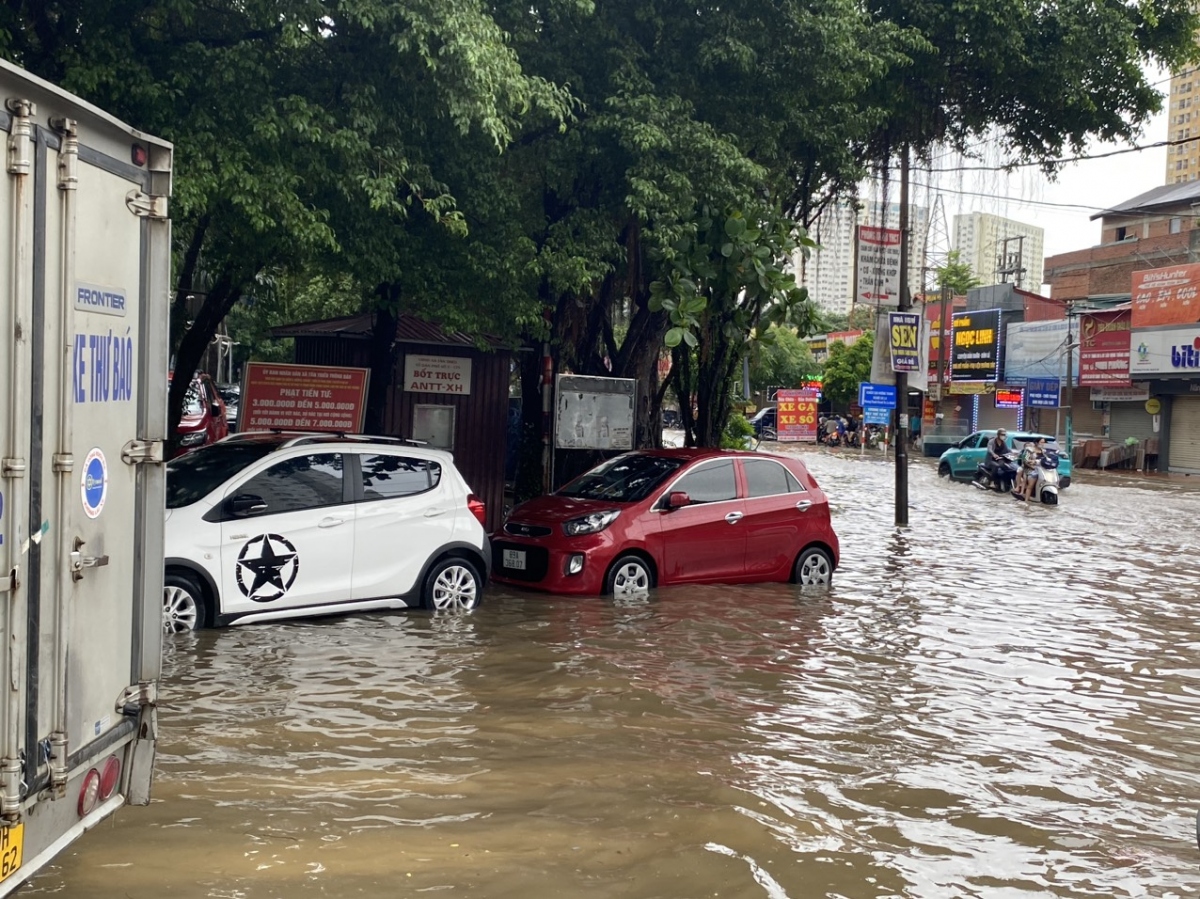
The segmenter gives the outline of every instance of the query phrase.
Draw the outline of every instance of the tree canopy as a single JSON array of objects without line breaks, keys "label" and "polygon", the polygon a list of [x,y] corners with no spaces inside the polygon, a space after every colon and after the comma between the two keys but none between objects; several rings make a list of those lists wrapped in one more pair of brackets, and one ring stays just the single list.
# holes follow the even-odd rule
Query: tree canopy
[{"label": "tree canopy", "polygon": [[[939,144],[970,152],[974,141],[999,137],[1013,162],[1032,161],[1050,170],[1089,139],[1131,138],[1162,102],[1143,65],[1181,66],[1196,59],[1197,14],[1190,1],[1065,0],[728,0],[677,5],[646,2],[419,0],[11,0],[0,8],[0,54],[176,145],[173,351],[176,367],[193,368],[218,327],[235,308],[248,329],[276,320],[240,307],[281,304],[287,291],[306,315],[338,314],[351,304],[375,313],[381,335],[401,310],[437,319],[450,327],[538,342],[547,338],[559,369],[636,378],[643,386],[639,432],[651,436],[664,390],[656,375],[661,355],[672,352],[677,389],[697,400],[696,441],[719,440],[737,365],[772,324],[817,330],[815,312],[790,276],[790,255],[808,244],[805,229],[829,201],[854,194],[863,176],[905,146],[926,157]],[[177,421],[186,379],[174,379],[170,410]],[[528,387],[537,384],[536,354],[523,354]],[[527,426],[541,427],[540,410],[529,404]],[[337,301],[322,301],[324,283]]]}]

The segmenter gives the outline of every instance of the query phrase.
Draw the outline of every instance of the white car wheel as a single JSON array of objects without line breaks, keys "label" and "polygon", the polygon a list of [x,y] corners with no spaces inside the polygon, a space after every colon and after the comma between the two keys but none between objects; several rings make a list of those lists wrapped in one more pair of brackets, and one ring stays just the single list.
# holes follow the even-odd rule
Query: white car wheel
[{"label": "white car wheel", "polygon": [[832,582],[833,566],[832,559],[826,551],[818,547],[809,547],[801,553],[795,564],[794,575],[794,581],[800,585],[828,585]]},{"label": "white car wheel", "polygon": [[438,611],[469,611],[475,608],[479,603],[482,590],[480,577],[474,566],[467,560],[459,558],[449,558],[435,564],[427,576],[423,593],[424,607]]},{"label": "white car wheel", "polygon": [[635,556],[624,556],[617,561],[610,570],[607,579],[606,593],[616,596],[627,596],[647,593],[654,586],[653,578],[648,565],[642,558]]},{"label": "white car wheel", "polygon": [[162,615],[163,631],[165,635],[194,631],[204,626],[205,620],[205,602],[203,592],[191,578],[184,575],[173,574],[165,576],[164,585]]}]

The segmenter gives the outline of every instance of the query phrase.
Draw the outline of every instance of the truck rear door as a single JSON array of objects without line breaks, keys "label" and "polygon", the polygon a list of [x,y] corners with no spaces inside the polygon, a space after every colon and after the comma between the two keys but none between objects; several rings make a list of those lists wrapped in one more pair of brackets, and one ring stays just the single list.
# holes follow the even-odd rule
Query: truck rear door
[{"label": "truck rear door", "polygon": [[0,66],[1,128],[8,133],[7,174],[0,189],[0,266],[9,300],[0,311],[0,375],[8,380],[8,405],[0,415],[0,549],[5,565],[0,597],[0,670],[9,674],[0,693],[0,846],[14,846],[13,858],[0,858],[0,895],[31,874],[77,836],[128,800],[147,802],[155,736],[154,705],[160,658],[163,500],[162,441],[165,423],[167,288],[170,234],[164,211],[170,176],[170,146],[138,132],[5,62]]}]

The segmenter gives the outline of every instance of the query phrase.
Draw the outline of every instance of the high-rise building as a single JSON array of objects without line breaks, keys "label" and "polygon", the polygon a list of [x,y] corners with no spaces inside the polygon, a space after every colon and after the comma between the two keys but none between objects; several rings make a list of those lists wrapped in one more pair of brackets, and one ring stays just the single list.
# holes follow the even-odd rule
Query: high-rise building
[{"label": "high-rise building", "polygon": [[1044,228],[981,212],[955,215],[953,222],[954,246],[959,254],[959,261],[970,265],[975,276],[985,285],[1008,282],[1027,290],[1039,291],[1042,283],[1044,255]]},{"label": "high-rise building", "polygon": [[1200,172],[1200,140],[1187,140],[1193,136],[1200,137],[1200,70],[1193,67],[1172,76],[1168,109],[1168,141],[1184,141],[1167,147],[1165,183],[1170,184],[1196,180]]},{"label": "high-rise building", "polygon": [[[873,203],[861,208],[852,201],[841,201],[830,206],[813,224],[809,234],[819,246],[803,264],[797,264],[801,282],[808,287],[810,295],[819,308],[834,314],[848,315],[855,301],[855,230],[858,224],[896,229],[899,225],[900,203],[889,203],[885,222],[880,203]],[[925,207],[909,206],[910,238],[908,252],[909,288],[914,295],[920,291],[925,235],[928,222],[928,211]]]}]

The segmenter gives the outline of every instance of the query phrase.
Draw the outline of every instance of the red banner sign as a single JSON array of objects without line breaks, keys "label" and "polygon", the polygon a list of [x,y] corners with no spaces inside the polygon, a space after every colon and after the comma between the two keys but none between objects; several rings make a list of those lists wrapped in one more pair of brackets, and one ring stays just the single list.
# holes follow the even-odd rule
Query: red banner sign
[{"label": "red banner sign", "polygon": [[1132,296],[1131,327],[1139,329],[1182,324],[1192,324],[1200,321],[1200,263],[1194,263],[1135,272],[1132,276]]},{"label": "red banner sign", "polygon": [[369,370],[361,368],[335,367],[247,362],[239,408],[239,430],[286,430],[361,433],[363,427]]},{"label": "red banner sign", "polygon": [[1105,312],[1080,315],[1080,369],[1078,385],[1101,387],[1127,387],[1131,384],[1129,375],[1131,311],[1126,310],[1117,312]]},{"label": "red banner sign", "polygon": [[818,395],[816,391],[804,390],[780,389],[777,394],[776,403],[776,420],[777,440],[782,441],[800,441],[805,440],[815,442],[817,438],[817,413]]}]

